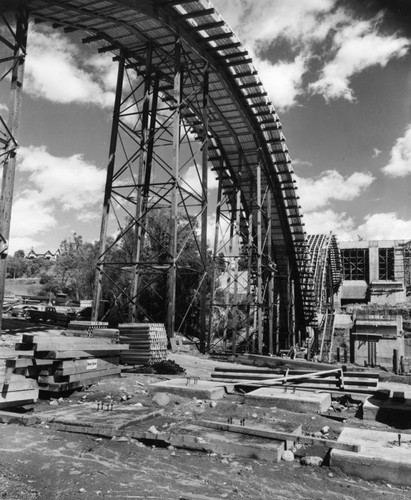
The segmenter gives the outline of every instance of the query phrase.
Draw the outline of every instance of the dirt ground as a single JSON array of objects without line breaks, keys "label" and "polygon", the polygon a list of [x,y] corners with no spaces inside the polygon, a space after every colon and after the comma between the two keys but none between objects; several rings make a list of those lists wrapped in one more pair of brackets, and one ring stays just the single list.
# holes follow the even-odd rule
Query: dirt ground
[{"label": "dirt ground", "polygon": [[[411,489],[349,477],[336,468],[326,466],[302,466],[298,457],[292,462],[271,463],[266,461],[167,447],[159,447],[130,438],[107,438],[57,430],[45,420],[33,425],[0,424],[0,498],[19,500],[43,499],[47,500],[98,499],[169,499],[173,500],[234,499],[273,499],[312,500],[316,499],[365,500],[390,499],[403,500],[411,498]],[[326,425],[330,427],[328,434],[330,439],[335,439],[344,424],[315,414],[294,413],[276,408],[263,408],[245,404],[241,395],[228,394],[212,406],[209,401],[172,396],[164,409],[164,414],[132,426],[136,430],[147,431],[152,425],[162,432],[195,422],[199,419],[219,420],[223,422],[228,418],[246,418],[246,425],[264,425],[274,429],[291,428],[301,424],[306,433],[318,432]],[[38,415],[58,409],[70,413],[81,406],[92,406],[101,401],[113,402],[114,410],[134,406],[148,412],[159,410],[148,390],[150,383],[175,376],[147,374],[128,372],[119,377],[108,378],[84,390],[75,392],[50,404],[50,399],[39,400],[31,414]],[[182,352],[170,354],[170,358],[185,368],[188,375],[195,375],[206,381],[218,362],[200,354]],[[0,353],[5,352],[25,329],[24,324],[18,323],[19,332],[14,333],[12,327],[0,337]],[[326,448],[317,446],[299,449],[299,455],[322,456],[327,464]],[[350,426],[364,426],[365,422],[355,417],[355,408],[347,408],[345,415]],[[375,428],[388,429],[386,425],[375,423]]]}]

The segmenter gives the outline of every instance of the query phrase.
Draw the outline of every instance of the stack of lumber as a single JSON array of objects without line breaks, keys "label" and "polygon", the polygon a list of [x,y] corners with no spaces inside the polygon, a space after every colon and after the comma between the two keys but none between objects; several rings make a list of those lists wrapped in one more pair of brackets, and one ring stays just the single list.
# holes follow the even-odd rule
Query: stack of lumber
[{"label": "stack of lumber", "polygon": [[87,338],[71,336],[47,336],[43,335],[23,334],[21,343],[16,344],[15,348],[21,356],[14,361],[16,370],[24,371],[25,375],[37,378],[39,390],[55,393],[60,393],[73,390],[96,382],[104,377],[121,374],[121,369],[119,365],[120,355],[120,350],[124,350],[127,346],[114,343],[110,339],[100,338]]},{"label": "stack of lumber", "polygon": [[108,323],[95,321],[96,322],[88,321],[71,321],[66,329],[65,334],[69,336],[87,337],[100,338],[106,338],[111,339],[116,342],[119,342],[119,330],[112,328],[108,328]]},{"label": "stack of lumber", "polygon": [[26,379],[23,375],[13,374],[11,369],[7,366],[7,360],[0,360],[0,409],[23,406],[33,404],[37,401],[39,393],[38,383],[34,380]]},{"label": "stack of lumber", "polygon": [[216,367],[210,378],[220,381],[248,383],[259,386],[257,384],[267,385],[266,381],[271,379],[275,382],[276,378],[282,384],[298,386],[303,386],[308,388],[325,389],[331,389],[362,392],[377,391],[379,378],[378,373],[362,371],[344,371],[336,369],[327,371],[323,374],[309,370],[288,370],[272,369],[253,367],[234,366],[231,368],[222,368]]},{"label": "stack of lumber", "polygon": [[165,360],[167,356],[167,336],[164,324],[156,323],[130,323],[119,325],[120,335],[120,344],[129,344],[129,349],[121,353],[121,360],[122,364],[154,364]]}]

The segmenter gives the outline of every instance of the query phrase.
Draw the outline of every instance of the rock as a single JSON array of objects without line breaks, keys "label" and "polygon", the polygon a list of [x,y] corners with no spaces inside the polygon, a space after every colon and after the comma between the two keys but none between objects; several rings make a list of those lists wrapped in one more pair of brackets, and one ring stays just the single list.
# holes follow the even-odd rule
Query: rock
[{"label": "rock", "polygon": [[147,432],[154,434],[158,434],[159,431],[158,431],[154,425],[150,427]]},{"label": "rock", "polygon": [[330,429],[329,426],[325,426],[321,429],[321,433],[324,434],[328,434]]},{"label": "rock", "polygon": [[152,399],[153,403],[160,407],[164,407],[168,405],[170,402],[170,397],[165,393],[159,393],[161,392],[154,394],[153,398]]},{"label": "rock", "polygon": [[301,465],[314,466],[321,466],[323,462],[323,460],[321,457],[315,456],[304,456],[306,457],[302,457],[300,461]]},{"label": "rock", "polygon": [[121,437],[118,437],[117,441],[120,442],[128,442],[129,440],[130,439],[124,436],[119,436]]},{"label": "rock", "polygon": [[127,400],[127,396],[126,395],[122,395],[121,397],[121,401],[126,401]]},{"label": "rock", "polygon": [[215,401],[211,401],[210,403],[210,407],[214,408],[215,407],[217,406],[217,402]]},{"label": "rock", "polygon": [[80,488],[79,491],[79,493],[85,493],[86,492],[85,488]]},{"label": "rock", "polygon": [[322,432],[318,431],[314,433],[313,432],[313,437],[318,438],[322,438],[323,436]]},{"label": "rock", "polygon": [[281,458],[282,460],[288,462],[292,462],[294,459],[294,453],[290,450],[286,450],[282,453]]},{"label": "rock", "polygon": [[51,400],[49,403],[50,406],[58,406],[59,404],[57,400]]}]

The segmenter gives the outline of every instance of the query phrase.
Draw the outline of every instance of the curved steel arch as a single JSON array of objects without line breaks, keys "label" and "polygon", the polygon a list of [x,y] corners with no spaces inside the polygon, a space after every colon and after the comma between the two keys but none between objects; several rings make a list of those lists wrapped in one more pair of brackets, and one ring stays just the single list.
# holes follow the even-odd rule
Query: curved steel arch
[{"label": "curved steel arch", "polygon": [[342,281],[342,261],[341,254],[336,236],[331,233],[327,235],[322,234],[314,235],[309,235],[308,239],[314,285],[312,295],[316,314],[311,323],[315,331],[315,336],[313,340],[312,351],[319,355],[320,360],[327,362],[332,362],[332,348],[334,333],[334,297],[337,293]]},{"label": "curved steel arch", "polygon": [[[200,139],[231,207],[237,206],[237,195],[240,190],[241,208],[240,221],[244,243],[255,246],[255,255],[260,267],[257,271],[261,288],[262,263],[261,259],[262,245],[268,233],[270,240],[269,258],[276,262],[275,287],[281,304],[277,332],[280,338],[277,347],[286,347],[294,341],[289,335],[290,330],[304,330],[314,313],[309,291],[313,286],[306,235],[304,231],[291,162],[282,132],[282,126],[245,49],[235,35],[208,2],[180,0],[3,0],[0,11],[4,15],[26,8],[35,22],[46,22],[67,32],[80,31],[87,33],[82,42],[95,45],[99,52],[110,52],[128,69],[134,69],[146,83],[144,94],[153,96],[155,77],[157,81],[159,102],[168,103],[172,112],[178,108],[178,115]],[[261,211],[268,208],[256,205],[257,175],[260,189],[272,193],[268,216],[270,224],[269,230],[261,222]],[[180,97],[176,93],[176,57],[179,50],[180,79],[190,75],[179,86]],[[153,114],[153,109],[144,111],[144,98],[139,117],[143,123]],[[207,74],[207,119],[204,119],[204,98],[205,74]],[[202,214],[206,213],[207,200],[203,200]],[[146,122],[146,143],[151,140]],[[130,157],[124,165],[125,170],[130,164]]]}]

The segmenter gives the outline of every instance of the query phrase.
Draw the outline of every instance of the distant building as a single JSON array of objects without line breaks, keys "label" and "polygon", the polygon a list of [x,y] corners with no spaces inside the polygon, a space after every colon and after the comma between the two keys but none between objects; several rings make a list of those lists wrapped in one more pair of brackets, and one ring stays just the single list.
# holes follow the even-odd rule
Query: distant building
[{"label": "distant building", "polygon": [[368,241],[361,241],[339,242],[341,252],[343,268],[343,283],[337,298],[342,307],[348,304],[378,304],[393,305],[405,302],[407,289],[410,285],[410,243],[403,240],[372,240]]},{"label": "distant building", "polygon": [[38,253],[36,252],[32,249],[26,256],[26,258],[34,260],[35,259],[40,259],[40,258],[48,260],[56,260],[56,258],[61,254],[60,249],[59,249],[54,253],[53,253],[49,250],[48,250],[44,253]]}]

